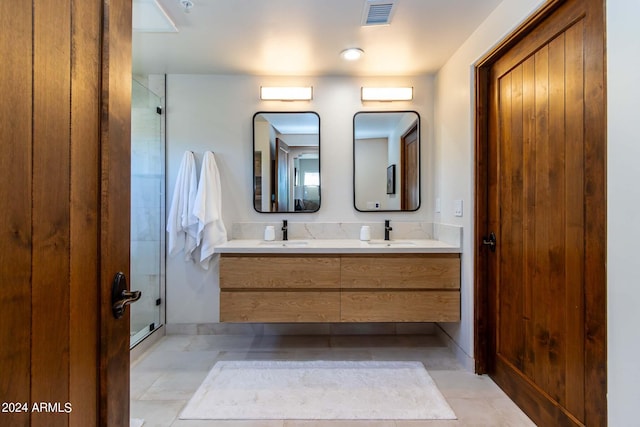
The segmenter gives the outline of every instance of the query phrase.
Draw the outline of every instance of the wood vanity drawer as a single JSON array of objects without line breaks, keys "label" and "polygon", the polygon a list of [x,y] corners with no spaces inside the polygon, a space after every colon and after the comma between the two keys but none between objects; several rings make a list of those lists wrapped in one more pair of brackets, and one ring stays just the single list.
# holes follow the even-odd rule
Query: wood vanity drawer
[{"label": "wood vanity drawer", "polygon": [[222,254],[220,261],[220,321],[225,322],[449,322],[460,320],[460,254],[403,254],[343,254],[335,255],[297,254],[267,255],[245,254]]},{"label": "wood vanity drawer", "polygon": [[460,289],[460,259],[458,254],[394,254],[383,256],[346,256],[342,258],[341,267],[341,283],[343,288],[378,289],[378,288],[393,289]]},{"label": "wood vanity drawer", "polygon": [[340,322],[451,322],[460,320],[460,291],[359,291],[341,291],[341,309]]},{"label": "wood vanity drawer", "polygon": [[333,256],[329,257],[319,256],[236,256],[222,255],[220,259],[220,289],[246,289],[255,288],[283,289],[323,289],[340,287],[340,258]]},{"label": "wood vanity drawer", "polygon": [[340,294],[339,290],[331,291],[227,291],[222,290],[220,296],[220,321],[225,322],[340,322]]}]

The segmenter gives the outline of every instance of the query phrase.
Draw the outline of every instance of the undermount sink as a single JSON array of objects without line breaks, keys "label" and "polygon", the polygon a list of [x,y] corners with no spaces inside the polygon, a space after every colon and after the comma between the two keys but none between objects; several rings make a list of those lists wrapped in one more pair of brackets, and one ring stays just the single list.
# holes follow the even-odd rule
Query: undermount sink
[{"label": "undermount sink", "polygon": [[308,245],[308,241],[296,240],[290,240],[292,241],[286,240],[288,241],[262,241],[258,244],[263,246],[278,247],[300,247]]},{"label": "undermount sink", "polygon": [[369,245],[374,246],[378,246],[399,247],[409,247],[416,246],[415,242],[404,240],[372,240],[366,243],[370,244]]}]

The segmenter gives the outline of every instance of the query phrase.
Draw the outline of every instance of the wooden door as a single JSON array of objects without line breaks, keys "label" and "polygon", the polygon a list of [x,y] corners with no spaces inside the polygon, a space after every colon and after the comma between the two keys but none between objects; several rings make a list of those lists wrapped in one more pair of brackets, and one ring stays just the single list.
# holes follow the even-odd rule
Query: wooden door
[{"label": "wooden door", "polygon": [[115,320],[112,311],[112,281],[116,272],[122,272],[129,276],[130,251],[131,129],[131,96],[132,74],[131,68],[132,4],[130,0],[111,0],[104,5],[102,49],[102,71],[100,196],[100,378],[99,422],[101,426],[129,426],[130,358],[129,354],[130,338],[130,310],[126,311],[124,317]]},{"label": "wooden door", "polygon": [[126,426],[129,422],[128,316],[116,322],[110,311],[111,281],[116,271],[129,272],[129,194],[131,3],[125,0],[99,1],[37,0],[28,3],[0,2],[0,55],[4,65],[0,69],[0,141],[0,200],[4,201],[0,210],[0,352],[0,395],[6,404],[0,414],[1,426]]},{"label": "wooden door", "polygon": [[479,129],[478,230],[485,243],[490,232],[495,232],[496,244],[480,249],[476,273],[480,281],[478,311],[479,344],[484,347],[478,353],[482,366],[492,377],[538,425],[606,425],[606,347],[604,225],[605,200],[604,185],[604,55],[603,2],[599,0],[571,0],[547,5],[523,31],[519,40],[513,40],[479,67],[480,96],[484,97],[487,114],[478,120],[487,126]]},{"label": "wooden door", "polygon": [[414,210],[418,209],[420,204],[419,187],[419,152],[418,129],[416,124],[407,134],[403,136],[401,143],[401,163],[402,167],[401,192],[401,210]]}]

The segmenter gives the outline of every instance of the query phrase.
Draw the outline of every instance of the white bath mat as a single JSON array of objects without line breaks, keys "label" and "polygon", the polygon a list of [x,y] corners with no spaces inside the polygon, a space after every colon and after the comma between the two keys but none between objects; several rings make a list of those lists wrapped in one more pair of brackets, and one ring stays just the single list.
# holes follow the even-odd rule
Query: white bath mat
[{"label": "white bath mat", "polygon": [[441,419],[457,419],[421,362],[334,361],[218,361],[180,415],[180,419],[222,419],[227,420],[272,419],[412,419],[418,420]]}]

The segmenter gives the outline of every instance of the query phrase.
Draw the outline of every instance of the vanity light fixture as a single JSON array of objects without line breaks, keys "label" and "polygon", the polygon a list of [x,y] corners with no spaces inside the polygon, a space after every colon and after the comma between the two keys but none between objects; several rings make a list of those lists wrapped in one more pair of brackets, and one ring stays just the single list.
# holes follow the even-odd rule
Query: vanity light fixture
[{"label": "vanity light fixture", "polygon": [[355,61],[361,58],[364,53],[363,49],[357,48],[349,48],[342,51],[341,50],[340,56],[344,59],[348,61]]},{"label": "vanity light fixture", "polygon": [[308,101],[313,99],[313,89],[311,86],[307,87],[268,87],[260,86],[260,99],[263,100],[297,101]]},{"label": "vanity light fixture", "polygon": [[413,87],[361,87],[361,101],[409,101],[413,99]]}]

